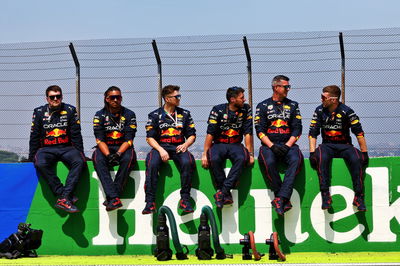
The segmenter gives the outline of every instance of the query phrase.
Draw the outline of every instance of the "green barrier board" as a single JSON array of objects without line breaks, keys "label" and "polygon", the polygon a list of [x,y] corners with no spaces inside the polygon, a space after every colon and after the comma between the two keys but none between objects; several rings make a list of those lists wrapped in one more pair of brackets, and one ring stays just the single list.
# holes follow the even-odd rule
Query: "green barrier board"
[{"label": "green barrier board", "polygon": [[[296,252],[344,252],[367,251],[400,251],[400,157],[372,158],[366,171],[365,189],[367,212],[358,212],[352,205],[354,193],[348,168],[342,159],[334,159],[332,166],[332,185],[333,209],[328,211],[321,210],[321,201],[317,175],[306,158],[302,170],[297,177],[292,198],[293,209],[286,213],[284,217],[279,217],[271,207],[270,203],[273,198],[273,194],[266,179],[261,173],[257,161],[253,168],[246,168],[241,177],[239,185],[233,192],[234,205],[224,207],[222,211],[216,209],[213,197],[215,190],[209,171],[202,169],[199,160],[192,183],[191,195],[196,211],[191,214],[183,214],[178,208],[180,184],[179,172],[173,162],[166,163],[162,168],[159,179],[156,206],[168,205],[174,213],[181,243],[187,245],[192,255],[197,247],[197,229],[202,206],[208,205],[213,208],[220,234],[219,239],[227,253],[241,253],[242,246],[238,242],[249,230],[253,231],[261,252],[269,252],[265,240],[274,231],[278,231],[282,244],[282,248],[285,253]],[[39,250],[40,254],[57,255],[92,255],[151,254],[155,246],[155,229],[158,215],[141,215],[145,196],[144,192],[145,166],[143,161],[139,161],[131,174],[122,197],[123,208],[108,213],[103,205],[104,195],[91,162],[89,162],[76,189],[79,200],[76,205],[81,209],[80,213],[68,214],[53,207],[55,199],[41,177],[27,219],[33,228],[44,229],[43,243]],[[60,163],[56,169],[61,179],[65,179],[68,170]],[[280,173],[284,175],[284,167]],[[229,162],[226,167],[229,171]]]}]

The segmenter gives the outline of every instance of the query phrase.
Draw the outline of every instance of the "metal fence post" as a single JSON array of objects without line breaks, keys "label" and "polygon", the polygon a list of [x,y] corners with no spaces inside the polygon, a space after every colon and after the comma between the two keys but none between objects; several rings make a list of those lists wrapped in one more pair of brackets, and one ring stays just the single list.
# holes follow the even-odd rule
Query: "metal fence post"
[{"label": "metal fence post", "polygon": [[152,43],[153,50],[155,55],[158,67],[158,93],[159,107],[163,106],[162,105],[162,99],[161,95],[162,85],[162,66],[160,57],[156,42],[157,41],[153,40]]},{"label": "metal fence post", "polygon": [[339,32],[339,38],[341,54],[341,82],[342,98],[342,102],[345,103],[345,52],[344,47],[343,36],[342,32]]},{"label": "metal fence post", "polygon": [[76,52],[72,43],[70,43],[69,46],[70,51],[73,58],[76,69],[76,107],[79,119],[80,119],[81,110],[80,105],[80,65]]},{"label": "metal fence post", "polygon": [[243,37],[243,42],[247,60],[247,64],[248,82],[248,101],[251,108],[253,108],[252,89],[252,71],[251,58],[247,40],[246,36]]}]

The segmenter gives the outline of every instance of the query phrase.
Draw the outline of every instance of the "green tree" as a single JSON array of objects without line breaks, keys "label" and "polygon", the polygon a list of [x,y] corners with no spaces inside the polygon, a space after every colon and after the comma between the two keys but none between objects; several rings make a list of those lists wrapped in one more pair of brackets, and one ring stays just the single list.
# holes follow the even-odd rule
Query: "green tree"
[{"label": "green tree", "polygon": [[1,150],[0,151],[0,163],[10,163],[17,162],[19,161],[19,157],[18,154],[12,152]]}]

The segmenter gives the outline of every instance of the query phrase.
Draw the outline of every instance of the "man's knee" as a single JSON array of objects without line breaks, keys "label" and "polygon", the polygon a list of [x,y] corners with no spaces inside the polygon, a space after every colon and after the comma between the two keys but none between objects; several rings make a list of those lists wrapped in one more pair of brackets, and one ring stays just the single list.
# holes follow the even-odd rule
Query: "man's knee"
[{"label": "man's knee", "polygon": [[234,164],[243,165],[245,165],[247,162],[246,155],[243,153],[239,154],[236,154],[236,156],[233,161]]},{"label": "man's knee", "polygon": [[356,156],[352,156],[350,157],[345,159],[346,162],[352,166],[357,167],[361,167],[362,163],[362,162],[361,158],[360,158]]},{"label": "man's knee", "polygon": [[181,157],[179,164],[180,162],[181,168],[186,169],[190,169],[194,167],[194,162],[191,155],[189,154],[186,156],[182,156],[182,159]]},{"label": "man's knee", "polygon": [[84,159],[80,156],[75,158],[71,161],[71,165],[72,167],[83,168],[85,164],[85,163]]},{"label": "man's knee", "polygon": [[215,166],[219,166],[220,165],[223,163],[224,159],[219,157],[220,156],[210,156],[209,160],[211,165],[215,167]]},{"label": "man's knee", "polygon": [[35,162],[35,166],[39,171],[48,169],[49,168],[54,166],[52,165],[47,162],[45,161],[47,160],[39,160],[39,159]]},{"label": "man's knee", "polygon": [[147,156],[146,161],[146,167],[149,169],[159,168],[162,161],[158,154],[156,156],[153,151]]},{"label": "man's knee", "polygon": [[270,166],[276,165],[277,162],[273,154],[267,153],[260,153],[259,159],[261,159],[261,163],[265,166],[269,167]]}]

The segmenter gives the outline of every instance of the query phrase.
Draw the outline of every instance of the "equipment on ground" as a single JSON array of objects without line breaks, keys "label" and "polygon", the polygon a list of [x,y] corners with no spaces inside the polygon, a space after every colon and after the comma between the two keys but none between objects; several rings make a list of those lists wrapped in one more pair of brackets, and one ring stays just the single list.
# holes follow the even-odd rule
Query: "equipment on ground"
[{"label": "equipment on ground", "polygon": [[254,259],[257,261],[261,259],[261,257],[265,255],[266,254],[259,253],[256,248],[255,240],[254,235],[252,231],[249,231],[249,232],[245,234],[243,239],[240,240],[240,244],[243,245],[242,252],[242,259],[245,260],[251,260],[252,258],[252,254],[250,253],[250,249],[253,251]]},{"label": "equipment on ground", "polygon": [[208,221],[207,217],[205,213],[202,213],[200,217],[200,224],[198,228],[198,247],[195,252],[198,259],[201,260],[210,260],[214,254],[214,251],[211,246],[211,237],[210,226],[208,225]]},{"label": "equipment on ground", "polygon": [[[212,209],[208,206],[204,206],[202,209],[202,214],[203,224],[208,225],[207,221],[210,221],[214,247],[216,255],[216,259],[234,258],[232,255],[225,254],[224,250],[221,246],[219,240],[219,235],[217,226],[215,221],[215,217]],[[199,232],[199,238],[198,243],[199,247],[196,251],[196,255],[197,255],[199,259],[211,259],[213,252],[211,245],[206,243],[207,229],[205,226],[202,230],[202,239],[200,239],[200,229]],[[198,254],[200,254],[200,258]]]},{"label": "equipment on ground", "polygon": [[157,231],[156,242],[156,248],[154,251],[154,256],[157,257],[157,260],[162,261],[170,260],[172,257],[172,250],[170,249],[169,238],[169,229],[166,224],[167,216],[171,229],[171,233],[173,241],[174,246],[176,250],[176,259],[181,260],[188,259],[187,254],[188,254],[188,250],[186,246],[184,246],[186,249],[186,253],[183,252],[183,248],[180,243],[179,238],[177,231],[176,222],[172,212],[169,207],[165,206],[161,206],[159,210]]},{"label": "equipment on ground", "polygon": [[31,224],[25,223],[19,223],[17,232],[12,234],[2,242],[0,244],[0,258],[5,257],[8,259],[14,259],[22,257],[38,257],[36,250],[40,247],[43,233],[44,231],[30,228]]},{"label": "equipment on ground", "polygon": [[285,254],[282,253],[279,246],[280,242],[278,237],[278,233],[277,232],[273,232],[268,240],[267,238],[266,240],[266,244],[270,246],[269,251],[269,259],[272,260],[278,260],[278,259],[285,262],[286,258]]}]

